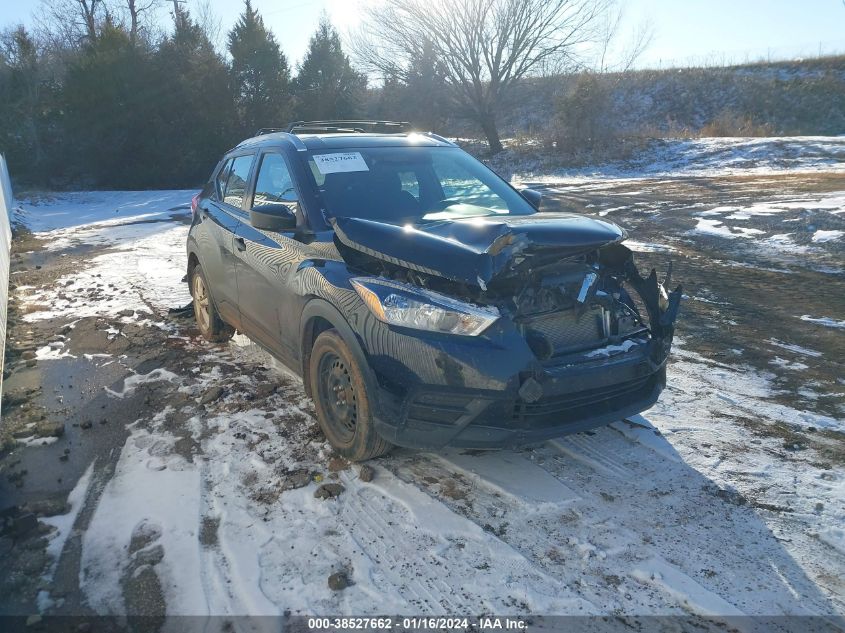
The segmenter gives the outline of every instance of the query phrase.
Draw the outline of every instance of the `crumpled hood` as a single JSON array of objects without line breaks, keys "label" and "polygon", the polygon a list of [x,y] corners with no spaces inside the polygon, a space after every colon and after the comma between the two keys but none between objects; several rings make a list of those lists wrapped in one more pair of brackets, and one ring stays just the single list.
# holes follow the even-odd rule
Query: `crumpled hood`
[{"label": "crumpled hood", "polygon": [[542,253],[559,255],[561,259],[578,255],[624,240],[627,236],[624,230],[612,223],[570,213],[540,213],[526,216],[497,216],[450,220],[420,221],[414,224],[401,224],[385,221],[346,217],[334,218],[333,223],[337,239],[345,246],[376,258],[415,270],[483,287],[498,275],[508,270],[526,254]]}]

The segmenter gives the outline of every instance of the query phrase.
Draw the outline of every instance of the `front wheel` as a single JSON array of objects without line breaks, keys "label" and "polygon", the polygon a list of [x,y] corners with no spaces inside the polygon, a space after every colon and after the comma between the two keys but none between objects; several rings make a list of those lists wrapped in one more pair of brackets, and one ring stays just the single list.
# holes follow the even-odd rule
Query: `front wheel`
[{"label": "front wheel", "polygon": [[235,330],[220,318],[209,292],[207,281],[200,265],[196,265],[191,272],[191,290],[194,312],[198,328],[203,337],[212,342],[225,342],[232,338]]},{"label": "front wheel", "polygon": [[352,461],[364,461],[387,453],[393,446],[381,438],[375,430],[363,373],[349,348],[337,331],[332,329],[322,332],[314,343],[310,359],[309,374],[318,422],[331,445],[342,456]]}]

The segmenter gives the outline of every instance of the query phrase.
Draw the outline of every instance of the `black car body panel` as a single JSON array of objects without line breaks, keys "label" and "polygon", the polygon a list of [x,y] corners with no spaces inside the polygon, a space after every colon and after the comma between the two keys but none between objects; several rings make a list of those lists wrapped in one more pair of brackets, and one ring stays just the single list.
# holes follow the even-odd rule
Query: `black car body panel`
[{"label": "black car body panel", "polygon": [[562,213],[500,218],[470,218],[462,220],[436,220],[403,224],[359,218],[336,218],[334,226],[338,239],[344,244],[371,256],[424,272],[441,276],[454,281],[486,286],[493,278],[530,253],[548,251],[561,258],[583,254],[625,239],[625,232],[614,224],[579,215]]},{"label": "black car body panel", "polygon": [[[297,138],[289,134],[273,134],[243,142],[223,160],[199,198],[188,239],[189,269],[200,262],[210,278],[211,296],[224,319],[259,343],[302,378],[310,395],[308,372],[310,347],[319,331],[335,328],[362,364],[378,432],[389,442],[409,447],[438,448],[447,445],[488,449],[542,440],[603,425],[647,409],[656,401],[666,382],[666,367],[681,295],[680,287],[667,294],[654,272],[644,277],[637,271],[630,251],[622,243],[626,232],[612,223],[572,214],[540,214],[443,220],[388,221],[354,217],[330,217],[310,177],[307,156],[314,149],[421,146],[459,151],[433,138],[372,134]],[[477,337],[393,326],[375,317],[351,282],[362,277],[386,280],[442,293],[461,301],[495,307],[501,316]],[[252,227],[248,209],[256,188],[256,170],[268,153],[283,156],[296,188],[298,226],[290,231],[275,232]],[[254,155],[255,159],[240,207],[217,199],[214,182],[230,156]]]}]

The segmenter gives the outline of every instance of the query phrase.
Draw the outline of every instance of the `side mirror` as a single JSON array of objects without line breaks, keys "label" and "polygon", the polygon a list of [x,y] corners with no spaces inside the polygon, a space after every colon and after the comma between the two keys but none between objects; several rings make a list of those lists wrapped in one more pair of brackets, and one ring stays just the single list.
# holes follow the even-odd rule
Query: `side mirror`
[{"label": "side mirror", "polygon": [[295,229],[297,224],[297,217],[294,209],[297,203],[285,204],[278,203],[259,206],[250,210],[250,222],[253,228],[278,232],[282,231]]},{"label": "side mirror", "polygon": [[542,193],[536,190],[530,189],[523,189],[520,193],[529,203],[534,208],[539,211],[541,206],[542,198]]}]

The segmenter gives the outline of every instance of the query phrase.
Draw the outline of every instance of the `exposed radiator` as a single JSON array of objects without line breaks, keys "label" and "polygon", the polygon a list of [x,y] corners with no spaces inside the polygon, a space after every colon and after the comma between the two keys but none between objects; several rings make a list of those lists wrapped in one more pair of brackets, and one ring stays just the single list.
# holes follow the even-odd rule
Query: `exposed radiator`
[{"label": "exposed radiator", "polygon": [[578,310],[572,309],[538,315],[523,321],[522,326],[525,333],[532,332],[545,338],[550,343],[555,354],[598,346],[606,340],[608,334],[605,322],[605,311],[599,306],[592,306],[578,318]]}]

